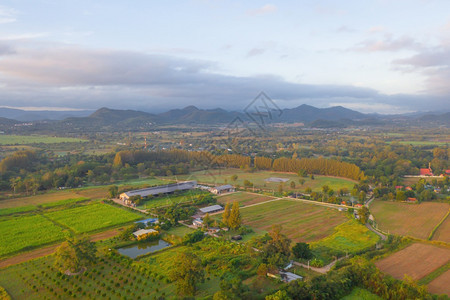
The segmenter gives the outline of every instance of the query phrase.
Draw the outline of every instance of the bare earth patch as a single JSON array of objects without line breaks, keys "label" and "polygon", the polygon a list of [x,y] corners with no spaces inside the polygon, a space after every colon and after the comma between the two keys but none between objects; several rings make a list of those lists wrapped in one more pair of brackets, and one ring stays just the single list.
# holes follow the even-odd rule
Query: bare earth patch
[{"label": "bare earth patch", "polygon": [[274,197],[257,194],[244,192],[236,192],[238,193],[234,193],[218,197],[218,199],[217,199],[219,203],[226,204],[227,202],[232,203],[236,200],[242,206],[246,206],[258,203],[265,202],[276,198]]},{"label": "bare earth patch", "polygon": [[444,265],[450,261],[450,249],[426,244],[416,243],[408,247],[395,253],[394,254],[375,263],[376,266],[382,271],[389,274],[398,279],[403,279],[405,275],[411,276],[414,280],[418,280],[429,274],[438,268]]},{"label": "bare earth patch", "polygon": [[436,278],[428,284],[428,289],[431,293],[436,294],[445,294],[449,296],[450,296],[450,269],[443,274]]},{"label": "bare earth patch", "polygon": [[[443,241],[447,243],[450,243],[450,216],[448,216],[444,222],[443,222],[435,233],[433,237],[433,240]],[[450,286],[450,281],[449,284]]]}]

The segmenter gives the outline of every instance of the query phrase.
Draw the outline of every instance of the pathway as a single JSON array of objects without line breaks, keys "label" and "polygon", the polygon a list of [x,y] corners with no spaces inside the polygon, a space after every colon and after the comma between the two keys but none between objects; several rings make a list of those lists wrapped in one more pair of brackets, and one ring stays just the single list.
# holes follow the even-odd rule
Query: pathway
[{"label": "pathway", "polygon": [[306,265],[302,263],[296,262],[294,260],[293,264],[308,269],[308,268],[314,271],[319,273],[324,274],[330,271],[333,266],[339,261],[347,257],[344,256],[334,261],[327,265],[320,268],[313,267]]},{"label": "pathway", "polygon": [[[0,261],[0,269],[13,265],[28,261],[34,259],[49,255],[55,252],[56,248],[60,246],[60,244],[56,244],[47,247],[34,250],[9,258]],[[95,234],[90,237],[91,241],[97,241],[107,239],[115,236],[119,233],[118,229],[111,230]]]},{"label": "pathway", "polygon": [[380,237],[384,242],[387,238],[387,236],[376,230],[368,223],[365,224],[367,228],[379,236],[380,236]]},{"label": "pathway", "polygon": [[[111,200],[117,204],[121,205],[125,207],[130,208],[145,214],[149,214],[148,213],[146,210],[140,209],[139,209],[136,207],[131,206],[124,204],[122,200],[115,198],[111,199],[109,200]],[[152,215],[154,215],[153,213]]]}]

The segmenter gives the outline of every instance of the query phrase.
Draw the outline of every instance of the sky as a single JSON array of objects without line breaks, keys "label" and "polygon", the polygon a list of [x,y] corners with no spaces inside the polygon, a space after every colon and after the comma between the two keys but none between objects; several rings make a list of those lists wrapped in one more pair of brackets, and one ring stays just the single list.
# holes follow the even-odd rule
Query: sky
[{"label": "sky", "polygon": [[156,112],[193,105],[205,109],[222,108],[230,110],[242,110],[263,90],[279,107],[289,108],[307,104],[319,107],[342,106],[363,112],[389,114],[422,111],[450,111],[450,0],[349,0],[343,1],[309,0],[267,2],[263,1],[187,0],[183,1],[49,0],[3,0],[0,4],[0,107],[41,108],[60,110],[109,108],[142,110]]}]

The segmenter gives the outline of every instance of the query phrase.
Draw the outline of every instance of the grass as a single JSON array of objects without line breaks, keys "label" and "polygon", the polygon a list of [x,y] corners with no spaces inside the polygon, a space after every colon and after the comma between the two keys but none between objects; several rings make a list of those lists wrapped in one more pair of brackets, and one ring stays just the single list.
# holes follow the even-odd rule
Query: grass
[{"label": "grass", "polygon": [[418,283],[421,284],[428,284],[449,270],[450,270],[450,262],[438,268],[421,279],[420,279]]},{"label": "grass", "polygon": [[84,233],[115,226],[116,225],[127,223],[142,218],[142,215],[125,210],[124,209],[100,203],[94,203],[96,204],[85,205],[69,209],[54,211],[55,212],[46,213],[45,216],[70,229],[77,233]]},{"label": "grass", "polygon": [[369,300],[383,300],[380,297],[368,291],[368,290],[357,287],[353,289],[353,290],[350,294],[342,298],[341,300],[362,300],[360,299]]},{"label": "grass", "polygon": [[254,229],[256,233],[263,234],[271,229],[272,225],[277,224],[282,225],[282,233],[287,236],[295,242],[308,242],[318,240],[327,236],[333,232],[333,228],[347,220],[345,214],[334,209],[316,205],[304,203],[299,201],[285,199],[261,204],[245,208],[241,208],[241,212],[243,224],[249,226]]},{"label": "grass", "polygon": [[83,197],[78,197],[80,198],[66,199],[54,202],[46,203],[42,204],[41,207],[44,208],[52,208],[54,207],[68,205],[76,203],[83,202],[90,200],[89,198]]},{"label": "grass", "polygon": [[237,193],[227,194],[229,195],[219,196],[217,199],[218,203],[224,204],[229,203],[233,203],[234,201],[238,201],[239,205],[242,206],[246,206],[258,203],[265,202],[276,198],[274,197],[268,196],[250,193],[242,192],[235,192]]},{"label": "grass", "polygon": [[83,142],[87,142],[87,140],[80,139],[76,138],[62,137],[56,137],[41,135],[0,135],[0,145],[20,145],[35,144],[42,143],[47,144],[60,143]]},{"label": "grass", "polygon": [[40,215],[32,215],[30,216],[24,216],[8,218],[5,218],[0,221],[0,256],[6,256],[17,252],[34,248],[60,240],[64,238],[64,233],[62,229],[49,220]]},{"label": "grass", "polygon": [[420,204],[412,204],[377,200],[372,202],[370,208],[371,212],[374,216],[379,228],[383,231],[400,235],[407,235],[422,239],[427,239],[432,230],[442,219],[448,211],[450,207],[450,204],[446,203],[424,202]]},{"label": "grass", "polygon": [[10,215],[12,214],[28,212],[35,210],[37,207],[33,205],[27,205],[29,206],[16,207],[8,208],[4,208],[0,209],[0,216]]},{"label": "grass", "polygon": [[377,235],[358,222],[354,219],[352,219],[336,227],[333,234],[317,242],[311,243],[312,250],[324,248],[331,249],[339,253],[344,254],[348,251],[348,254],[356,254],[373,246],[378,242],[379,238]]},{"label": "grass", "polygon": [[[280,183],[268,182],[264,180],[270,177],[278,177],[290,179],[289,181],[283,184],[283,191],[303,191],[309,187],[314,191],[320,191],[323,185],[327,185],[332,189],[336,191],[340,188],[344,187],[351,190],[356,182],[349,179],[316,175],[314,181],[307,177],[300,178],[297,174],[266,171],[259,171],[251,173],[238,169],[209,169],[209,170],[193,172],[192,174],[176,177],[180,180],[196,180],[201,183],[220,185],[225,184],[225,180],[228,184],[235,185],[244,186],[244,180],[249,180],[256,186],[254,188],[277,191]],[[235,174],[239,177],[234,183],[231,179],[231,176]],[[295,189],[290,188],[290,182],[295,181],[296,187]],[[305,183],[301,186],[298,179],[304,179]]]}]

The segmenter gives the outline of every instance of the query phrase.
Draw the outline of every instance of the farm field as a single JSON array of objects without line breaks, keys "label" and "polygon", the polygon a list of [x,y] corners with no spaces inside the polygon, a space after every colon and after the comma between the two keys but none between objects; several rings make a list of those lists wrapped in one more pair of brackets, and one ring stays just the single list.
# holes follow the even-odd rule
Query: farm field
[{"label": "farm field", "polygon": [[448,263],[450,259],[450,249],[427,244],[415,243],[406,248],[376,262],[376,266],[382,271],[387,273],[398,279],[403,279],[405,275],[411,276],[414,280],[418,280],[424,277],[440,267]]},{"label": "farm field", "polygon": [[62,137],[56,137],[41,135],[0,135],[0,145],[23,145],[41,143],[47,144],[60,143],[83,142],[87,142],[87,140],[80,139],[76,138]]},{"label": "farm field", "polygon": [[[309,187],[315,191],[321,190],[323,185],[327,185],[332,189],[336,191],[340,188],[346,188],[351,190],[356,181],[350,180],[351,179],[315,175],[315,180],[312,180],[308,177],[300,177],[296,174],[292,173],[286,173],[266,171],[257,171],[252,173],[237,169],[211,169],[207,170],[194,172],[190,175],[178,176],[178,180],[196,180],[201,183],[220,185],[225,184],[226,179],[228,184],[243,186],[244,179],[252,182],[256,188],[278,191],[279,182],[266,182],[265,179],[272,177],[278,177],[290,179],[289,181],[283,184],[283,191],[303,191]],[[231,176],[235,174],[239,177],[234,183],[231,179]],[[292,189],[290,185],[291,180],[295,182],[296,188]],[[298,179],[304,179],[305,183],[301,186]]]},{"label": "farm field", "polygon": [[[81,197],[85,197],[93,199],[99,199],[107,197],[109,185],[103,185],[101,186],[89,186],[80,188],[60,190],[51,191],[44,194],[17,198],[5,199],[0,201],[0,209],[33,205],[41,205],[48,203]],[[127,181],[118,182],[116,185],[120,188],[128,187],[132,189],[137,186],[149,185],[166,184],[169,182],[161,180],[145,178],[147,179],[138,179]]]},{"label": "farm field", "polygon": [[0,256],[9,255],[24,250],[33,248],[60,240],[64,238],[64,233],[62,229],[46,218],[40,215],[32,215],[30,216],[22,216],[18,217],[2,218],[0,222]]},{"label": "farm field", "polygon": [[450,243],[450,216],[447,216],[447,218],[445,220],[439,227],[434,234],[432,240],[436,240],[446,242],[446,243]]},{"label": "farm field", "polygon": [[284,199],[260,204],[246,208],[245,207],[240,210],[243,224],[252,227],[256,232],[261,234],[270,230],[272,225],[277,224],[282,225],[282,233],[287,236],[295,242],[303,241],[308,242],[319,240],[333,233],[334,227],[346,221],[345,213],[334,209],[300,202],[293,200],[286,200]]},{"label": "farm field", "polygon": [[343,255],[345,252],[352,253],[356,253],[371,247],[377,243],[379,239],[378,235],[377,235],[361,224],[354,219],[352,219],[336,227],[333,234],[317,242],[311,243],[311,247],[313,250],[321,247],[328,248],[341,252]]},{"label": "farm field", "polygon": [[69,228],[77,233],[84,233],[106,228],[140,219],[142,215],[109,205],[100,203],[94,203],[96,204],[85,205],[73,208],[46,213],[45,216]]},{"label": "farm field", "polygon": [[239,205],[242,206],[246,206],[258,203],[264,202],[275,199],[275,197],[268,196],[257,194],[242,192],[238,192],[226,195],[217,197],[218,204],[219,203],[224,204],[229,203],[233,203],[234,201],[238,201]]},{"label": "farm field", "polygon": [[178,203],[183,203],[192,201],[193,199],[192,197],[197,195],[204,194],[209,194],[209,192],[197,190],[190,190],[192,191],[187,191],[179,195],[171,194],[167,194],[163,196],[151,199],[144,202],[140,205],[137,207],[140,209],[147,209],[160,207],[167,206]]},{"label": "farm field", "polygon": [[434,227],[440,222],[447,212],[450,207],[450,204],[446,203],[426,202],[419,204],[413,204],[376,200],[378,201],[373,201],[370,207],[371,212],[374,216],[379,228],[384,231],[401,235],[407,235],[422,239],[427,239]]},{"label": "farm field", "polygon": [[431,293],[438,294],[445,294],[450,297],[450,289],[449,285],[450,281],[450,270],[447,270],[446,272],[435,279],[428,284],[428,289]]}]

